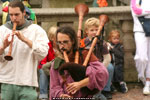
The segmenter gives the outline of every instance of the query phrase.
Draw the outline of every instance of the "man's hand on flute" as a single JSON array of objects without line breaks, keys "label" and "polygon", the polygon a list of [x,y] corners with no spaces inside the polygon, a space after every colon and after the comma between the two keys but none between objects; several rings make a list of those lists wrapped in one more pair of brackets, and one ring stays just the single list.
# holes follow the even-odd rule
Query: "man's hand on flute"
[{"label": "man's hand on flute", "polygon": [[20,40],[24,42],[31,48],[32,48],[32,41],[27,38],[19,31],[14,31],[14,33],[13,34],[17,36]]},{"label": "man's hand on flute", "polygon": [[3,46],[1,47],[0,48],[0,55],[3,53],[4,49],[8,47],[10,45],[11,41],[8,40],[8,39],[10,35],[9,33],[5,38],[3,42]]}]

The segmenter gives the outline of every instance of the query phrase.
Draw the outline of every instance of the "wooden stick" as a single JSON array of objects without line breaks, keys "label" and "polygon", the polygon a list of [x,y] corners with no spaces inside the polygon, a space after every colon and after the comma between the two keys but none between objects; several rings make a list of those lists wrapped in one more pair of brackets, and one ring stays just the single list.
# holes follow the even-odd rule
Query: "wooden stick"
[{"label": "wooden stick", "polygon": [[[80,44],[81,35],[82,25],[84,15],[86,15],[88,13],[89,9],[87,5],[83,4],[79,4],[75,6],[75,11],[78,15],[79,17],[79,21],[77,34],[78,40],[78,47]],[[75,63],[77,63],[78,65],[79,59],[78,61],[79,57],[79,53],[80,52],[76,51],[75,58]]]},{"label": "wooden stick", "polygon": [[74,62],[78,64],[79,60],[79,53],[80,52],[76,51],[75,56],[75,61]]},{"label": "wooden stick", "polygon": [[[4,58],[9,61],[13,60],[13,57],[11,56],[12,50],[13,41],[14,35],[12,35],[11,42],[10,44],[8,53]],[[13,23],[13,27],[12,32],[13,34],[15,30],[16,32],[17,23]]]},{"label": "wooden stick", "polygon": [[69,62],[69,59],[67,54],[66,51],[63,51],[64,58],[66,63]]}]

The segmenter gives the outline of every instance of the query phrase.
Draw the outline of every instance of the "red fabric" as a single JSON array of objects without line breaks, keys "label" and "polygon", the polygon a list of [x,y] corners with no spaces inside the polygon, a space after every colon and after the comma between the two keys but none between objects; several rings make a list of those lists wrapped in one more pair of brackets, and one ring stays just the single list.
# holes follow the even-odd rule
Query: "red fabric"
[{"label": "red fabric", "polygon": [[8,6],[7,6],[3,8],[2,11],[4,12],[8,12]]},{"label": "red fabric", "polygon": [[43,60],[41,60],[38,66],[39,69],[41,69],[43,64],[45,64],[50,61],[54,59],[54,52],[52,44],[52,42],[50,42],[48,43],[49,47],[48,54]]}]

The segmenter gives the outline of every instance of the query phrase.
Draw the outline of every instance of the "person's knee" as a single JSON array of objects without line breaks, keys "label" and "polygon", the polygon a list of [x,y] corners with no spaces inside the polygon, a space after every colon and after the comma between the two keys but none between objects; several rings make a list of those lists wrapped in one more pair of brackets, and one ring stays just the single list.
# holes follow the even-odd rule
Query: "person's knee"
[{"label": "person's knee", "polygon": [[135,57],[135,61],[137,61],[137,62],[142,64],[143,63],[148,63],[148,57],[144,57],[143,55],[143,57],[137,56]]},{"label": "person's knee", "polygon": [[113,74],[114,72],[114,68],[112,64],[109,64],[107,68],[108,72]]},{"label": "person's knee", "polygon": [[37,93],[33,93],[35,94],[31,94],[31,97],[30,95],[29,100],[37,100]]},{"label": "person's knee", "polygon": [[148,63],[148,59],[144,58],[139,60],[141,61],[139,62],[144,63]]},{"label": "person's knee", "polygon": [[33,87],[26,87],[19,93],[20,99],[21,100],[37,100],[38,95],[36,89]]},{"label": "person's knee", "polygon": [[45,74],[44,73],[44,72],[41,68],[39,71],[40,76],[41,75]]},{"label": "person's knee", "polygon": [[34,92],[30,93],[31,94],[26,94],[25,98],[23,97],[22,96],[22,100],[37,100],[38,94],[37,96],[37,92],[32,93]]}]

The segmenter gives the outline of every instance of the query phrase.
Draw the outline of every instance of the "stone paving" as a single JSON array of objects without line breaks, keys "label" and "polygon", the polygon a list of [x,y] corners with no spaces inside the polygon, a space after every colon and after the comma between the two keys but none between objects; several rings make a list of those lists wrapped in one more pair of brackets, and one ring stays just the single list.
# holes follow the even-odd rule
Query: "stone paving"
[{"label": "stone paving", "polygon": [[113,93],[113,99],[111,100],[150,100],[150,95],[143,95],[142,90],[143,92],[143,86],[142,85],[138,83],[139,84],[131,84],[129,85],[128,83],[129,91],[128,92],[123,94],[124,93],[118,93],[120,92]]}]

